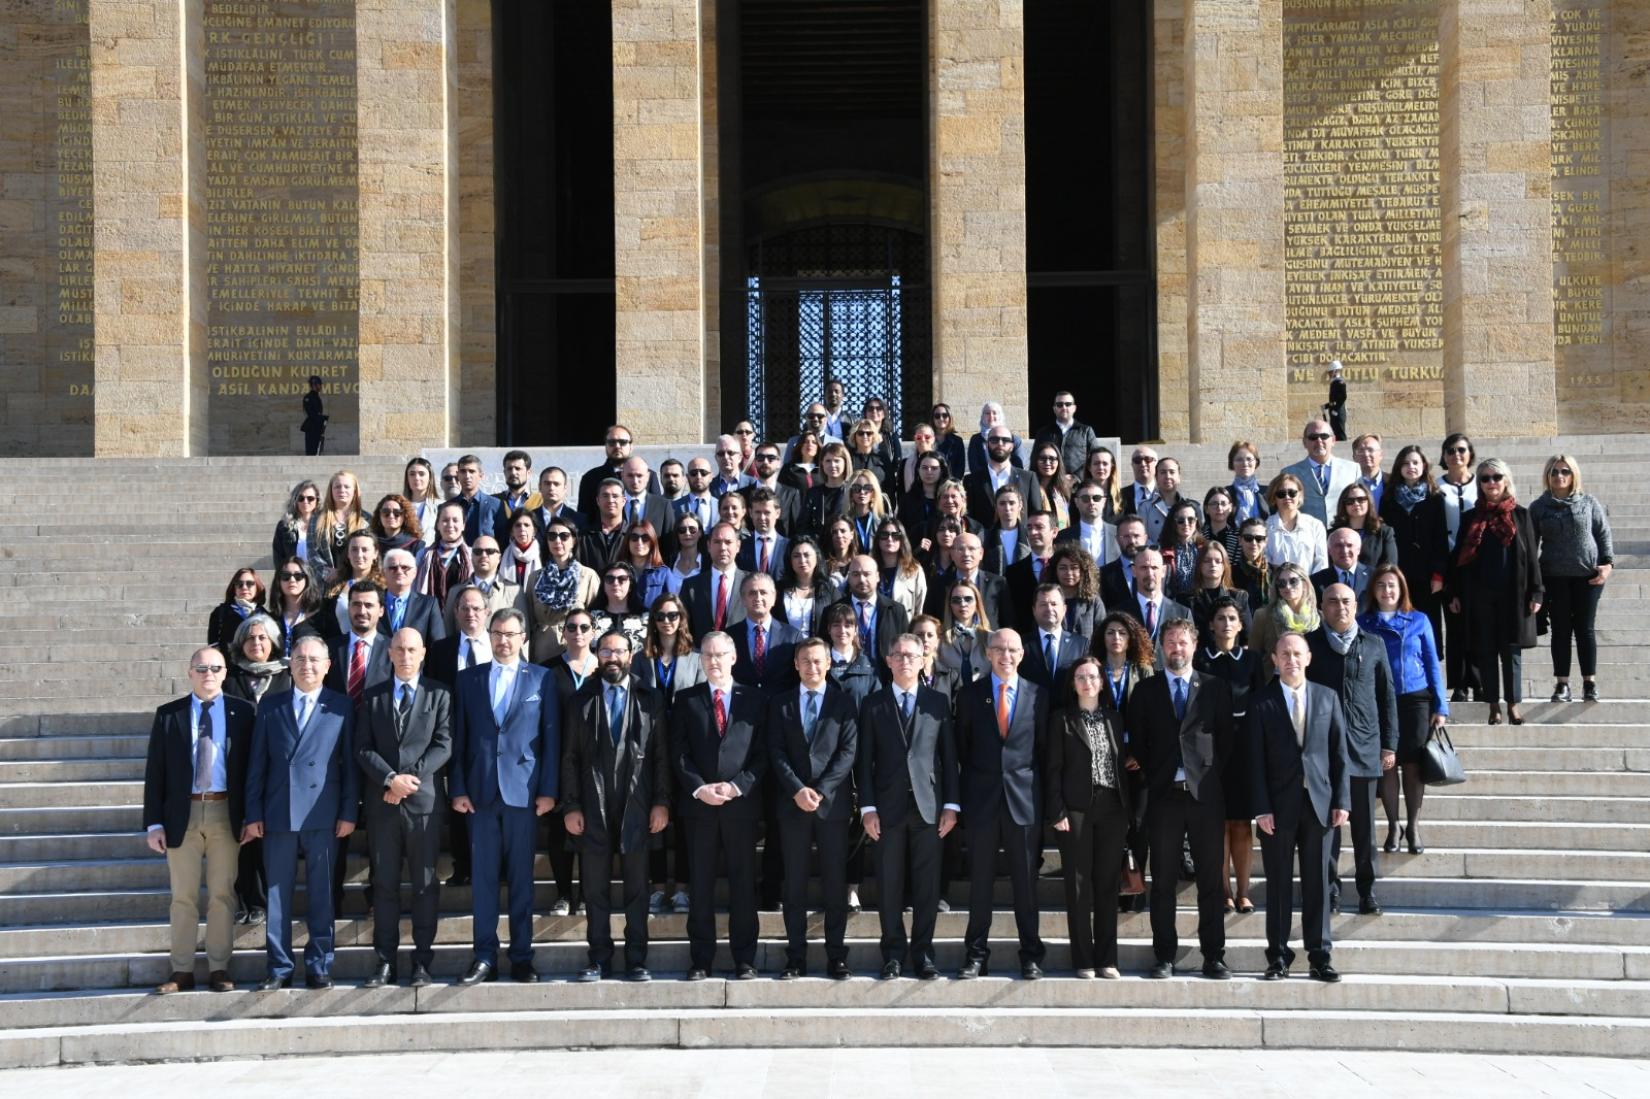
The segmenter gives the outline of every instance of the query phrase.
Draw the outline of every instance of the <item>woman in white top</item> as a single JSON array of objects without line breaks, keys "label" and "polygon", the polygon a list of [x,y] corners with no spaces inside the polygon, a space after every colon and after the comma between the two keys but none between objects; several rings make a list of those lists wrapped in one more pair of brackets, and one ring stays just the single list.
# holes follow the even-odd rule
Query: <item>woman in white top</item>
[{"label": "woman in white top", "polygon": [[1300,510],[1305,488],[1296,476],[1286,472],[1278,475],[1269,486],[1268,497],[1274,512],[1266,521],[1267,536],[1266,556],[1273,568],[1288,563],[1298,565],[1308,576],[1327,567],[1327,532],[1323,523]]},{"label": "woman in white top", "polygon": [[818,636],[823,610],[839,597],[839,589],[820,570],[821,555],[819,545],[811,535],[798,535],[791,540],[786,550],[786,565],[778,587],[779,598],[773,610],[775,616],[809,636]]},{"label": "woman in white top", "polygon": [[683,584],[701,571],[703,562],[701,548],[703,533],[697,517],[689,512],[678,516],[676,525],[673,529],[677,547],[676,555],[669,565],[664,578],[664,591],[673,594],[680,594]]},{"label": "woman in white top", "polygon": [[436,536],[435,526],[437,511],[442,499],[435,483],[435,477],[431,463],[422,457],[413,457],[407,464],[404,470],[403,495],[412,505],[423,542],[426,546],[434,544]]},{"label": "woman in white top", "polygon": [[880,569],[879,593],[906,608],[908,620],[922,613],[927,599],[928,585],[926,572],[913,555],[909,537],[902,524],[896,518],[883,518],[876,531],[873,555]]}]

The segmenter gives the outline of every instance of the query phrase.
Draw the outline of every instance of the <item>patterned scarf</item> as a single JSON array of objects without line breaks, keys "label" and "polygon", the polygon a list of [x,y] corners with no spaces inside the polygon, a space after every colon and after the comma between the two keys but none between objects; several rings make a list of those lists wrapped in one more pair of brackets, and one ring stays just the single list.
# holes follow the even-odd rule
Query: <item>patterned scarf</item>
[{"label": "patterned scarf", "polygon": [[579,571],[578,563],[571,558],[565,566],[558,567],[553,561],[547,562],[539,572],[533,591],[535,600],[553,612],[564,612],[572,608],[577,594]]},{"label": "patterned scarf", "polygon": [[1516,527],[1512,515],[1517,502],[1511,493],[1505,493],[1498,502],[1492,503],[1481,497],[1471,512],[1471,520],[1460,534],[1458,541],[1460,547],[1458,565],[1464,566],[1469,564],[1476,558],[1486,534],[1492,534],[1503,547],[1509,546],[1516,534]]},{"label": "patterned scarf", "polygon": [[1412,512],[1414,508],[1426,499],[1429,494],[1428,485],[1424,481],[1412,486],[1406,483],[1399,484],[1397,488],[1396,497],[1398,504],[1407,513]]}]

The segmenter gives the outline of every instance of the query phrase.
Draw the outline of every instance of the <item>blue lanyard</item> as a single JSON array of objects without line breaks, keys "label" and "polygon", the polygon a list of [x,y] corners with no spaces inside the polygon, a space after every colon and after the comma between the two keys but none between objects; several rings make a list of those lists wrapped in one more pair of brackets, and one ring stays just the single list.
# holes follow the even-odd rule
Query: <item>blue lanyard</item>
[{"label": "blue lanyard", "polygon": [[656,678],[659,687],[667,692],[671,689],[675,670],[675,661],[667,662],[655,658]]},{"label": "blue lanyard", "polygon": [[1114,678],[1108,671],[1107,681],[1113,699],[1115,711],[1122,712],[1128,679],[1128,670],[1125,666],[1121,676]]}]

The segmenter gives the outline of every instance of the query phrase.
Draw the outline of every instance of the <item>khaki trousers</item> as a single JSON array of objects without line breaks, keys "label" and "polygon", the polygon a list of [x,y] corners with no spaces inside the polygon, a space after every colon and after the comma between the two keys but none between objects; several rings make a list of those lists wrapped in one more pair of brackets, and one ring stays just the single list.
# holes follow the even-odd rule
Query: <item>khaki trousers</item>
[{"label": "khaki trousers", "polygon": [[191,801],[189,824],[180,846],[166,850],[172,898],[170,909],[172,971],[192,974],[195,968],[203,858],[208,896],[206,946],[210,971],[228,971],[231,956],[239,843],[230,826],[228,801]]}]

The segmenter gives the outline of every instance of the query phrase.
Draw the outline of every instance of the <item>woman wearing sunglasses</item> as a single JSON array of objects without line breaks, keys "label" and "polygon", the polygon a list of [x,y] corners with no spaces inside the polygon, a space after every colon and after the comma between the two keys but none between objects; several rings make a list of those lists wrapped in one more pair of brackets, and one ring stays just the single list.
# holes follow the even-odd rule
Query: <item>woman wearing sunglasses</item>
[{"label": "woman wearing sunglasses", "polygon": [[272,543],[272,560],[279,564],[294,556],[307,561],[309,530],[320,499],[320,489],[314,481],[306,480],[295,485],[290,494],[283,517],[277,522]]},{"label": "woman wearing sunglasses", "polygon": [[1252,648],[1262,654],[1271,653],[1278,638],[1288,632],[1309,633],[1322,624],[1315,592],[1306,571],[1294,563],[1285,563],[1273,569],[1273,590],[1271,600],[1255,614],[1251,636]]},{"label": "woman wearing sunglasses", "polygon": [[266,598],[265,586],[254,568],[244,567],[235,572],[226,587],[223,601],[210,614],[207,631],[207,644],[218,646],[227,656],[229,642],[241,624],[260,609]]},{"label": "woman wearing sunglasses", "polygon": [[908,619],[922,613],[927,598],[928,584],[926,572],[913,555],[908,535],[897,519],[883,518],[877,526],[872,553],[880,569],[879,593],[905,607]]},{"label": "woman wearing sunglasses", "polygon": [[620,560],[629,565],[635,578],[636,593],[643,607],[651,607],[655,599],[667,590],[668,567],[664,565],[657,534],[651,522],[644,520],[628,526],[620,554]]},{"label": "woman wearing sunglasses", "polygon": [[1268,497],[1274,511],[1266,521],[1267,537],[1266,557],[1273,566],[1291,563],[1303,568],[1308,576],[1327,567],[1327,532],[1324,524],[1301,510],[1305,492],[1303,483],[1294,474],[1285,472],[1278,475],[1269,486]]},{"label": "woman wearing sunglasses", "polygon": [[1398,563],[1398,552],[1395,534],[1376,513],[1371,490],[1360,480],[1343,489],[1337,503],[1336,511],[1329,528],[1331,531],[1344,527],[1354,530],[1360,535],[1361,543],[1359,562],[1371,570],[1383,565]]},{"label": "woman wearing sunglasses", "polygon": [[1569,686],[1571,641],[1573,636],[1584,686],[1584,701],[1593,702],[1599,699],[1595,677],[1597,653],[1594,624],[1600,598],[1613,568],[1613,543],[1608,515],[1601,501],[1583,491],[1581,470],[1573,455],[1559,454],[1548,459],[1542,476],[1547,490],[1530,506],[1530,515],[1540,541],[1540,562],[1552,634],[1551,647],[1556,682],[1552,702],[1570,702],[1573,696]]},{"label": "woman wearing sunglasses", "polygon": [[547,526],[545,535],[546,555],[543,566],[530,576],[524,590],[527,597],[529,617],[532,623],[531,656],[535,663],[554,667],[553,660],[562,653],[564,646],[563,625],[570,611],[587,607],[596,599],[601,587],[600,577],[595,571],[577,561],[574,555],[577,533],[566,519],[554,519]]},{"label": "woman wearing sunglasses", "polygon": [[316,617],[321,605],[322,593],[306,560],[295,556],[278,563],[275,574],[275,585],[268,595],[267,613],[279,629],[280,653],[284,656],[290,654],[292,642],[305,633],[319,635],[320,631],[312,620]]},{"label": "woman wearing sunglasses", "polygon": [[607,566],[601,573],[602,589],[591,610],[598,637],[612,630],[619,630],[630,639],[632,653],[641,651],[646,639],[647,629],[647,612],[639,594],[635,571],[625,562],[620,561]]}]

